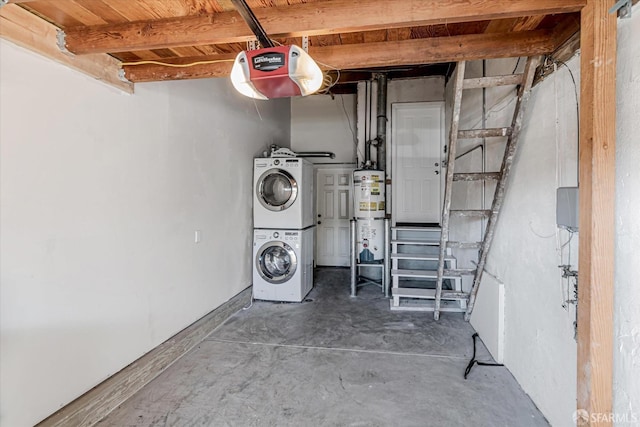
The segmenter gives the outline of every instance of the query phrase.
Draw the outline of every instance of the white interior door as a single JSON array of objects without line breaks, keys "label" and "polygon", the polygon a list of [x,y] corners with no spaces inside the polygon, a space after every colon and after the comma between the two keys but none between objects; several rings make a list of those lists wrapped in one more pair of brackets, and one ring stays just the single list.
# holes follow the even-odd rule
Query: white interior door
[{"label": "white interior door", "polygon": [[444,141],[444,102],[423,102],[419,103],[392,103],[392,205],[392,215],[395,223],[441,223],[442,165],[442,152]]},{"label": "white interior door", "polygon": [[317,239],[316,264],[323,266],[350,266],[349,254],[350,250],[349,235],[350,219],[353,215],[352,210],[352,192],[353,168],[333,168],[329,169],[317,169]]}]

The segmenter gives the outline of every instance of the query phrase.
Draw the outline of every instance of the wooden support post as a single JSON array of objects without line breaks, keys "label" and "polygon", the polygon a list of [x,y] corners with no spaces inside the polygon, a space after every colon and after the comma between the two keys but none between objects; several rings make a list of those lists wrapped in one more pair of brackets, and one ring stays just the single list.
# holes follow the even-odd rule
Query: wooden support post
[{"label": "wooden support post", "polygon": [[[612,410],[613,340],[614,223],[615,152],[616,124],[616,74],[617,16],[608,12],[611,2],[599,0],[589,0],[581,13],[581,74],[579,170],[580,226],[579,261],[577,401],[578,409],[588,411],[584,414],[610,414]],[[611,422],[599,422],[595,421],[592,425],[611,425]]]}]

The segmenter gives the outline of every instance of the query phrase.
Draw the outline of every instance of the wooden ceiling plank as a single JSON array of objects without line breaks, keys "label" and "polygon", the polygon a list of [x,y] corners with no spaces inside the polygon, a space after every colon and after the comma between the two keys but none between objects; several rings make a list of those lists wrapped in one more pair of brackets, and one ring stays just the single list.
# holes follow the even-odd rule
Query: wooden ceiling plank
[{"label": "wooden ceiling plank", "polygon": [[[108,25],[109,22],[86,8],[82,5],[75,1],[60,1],[48,3],[50,7],[55,8],[58,13],[62,13],[87,26],[102,25]],[[34,2],[33,7],[38,6],[38,4]]]},{"label": "wooden ceiling plank", "polygon": [[95,15],[99,16],[105,21],[110,24],[113,24],[127,22],[130,21],[122,14],[110,4],[102,0],[75,0],[75,2],[91,12]]},{"label": "wooden ceiling plank", "polygon": [[[86,25],[86,24],[69,15],[58,8],[55,3],[49,2],[33,4],[32,3],[24,4],[24,8],[50,22],[54,22],[58,27],[62,28]],[[37,9],[33,7],[37,5]]]},{"label": "wooden ceiling plank", "polygon": [[235,8],[231,0],[216,0],[219,6],[222,11],[231,11],[235,10]]},{"label": "wooden ceiling plank", "polygon": [[511,18],[501,19],[492,20],[487,27],[485,31],[487,33],[504,33],[512,31],[513,28],[516,23],[517,19]]},{"label": "wooden ceiling plank", "polygon": [[398,41],[407,40],[411,38],[411,29],[407,27],[408,28],[395,28],[387,30],[387,41]]},{"label": "wooden ceiling plank", "polygon": [[372,31],[367,31],[363,33],[365,43],[378,42],[386,41],[387,34],[387,30],[376,30]]},{"label": "wooden ceiling plank", "polygon": [[518,18],[513,26],[512,31],[516,32],[521,31],[527,31],[536,29],[546,16],[547,15],[536,15],[534,16],[530,16]]},{"label": "wooden ceiling plank", "polygon": [[117,59],[105,54],[95,54],[84,56],[72,56],[62,53],[57,46],[57,31],[56,27],[17,5],[5,5],[0,10],[0,36],[14,43],[90,76],[128,93],[133,93],[133,87],[131,83],[121,81],[118,77],[120,63]]},{"label": "wooden ceiling plank", "polygon": [[[548,30],[531,31],[507,34],[480,34],[398,41],[392,41],[361,44],[322,46],[309,48],[311,56],[325,69],[337,68],[342,70],[424,64],[433,64],[469,60],[540,55],[552,52],[556,48],[554,32]],[[217,63],[178,69],[154,65],[124,66],[125,74],[129,80],[136,82],[216,77],[228,76],[232,66],[232,62]],[[233,55],[219,55],[205,58],[194,57],[174,59],[182,63],[193,62],[204,59],[233,59]]]},{"label": "wooden ceiling plank", "polygon": [[[467,0],[453,0],[445,2],[438,0],[407,0],[400,2],[382,2],[378,0],[364,0],[357,2],[349,0],[327,0],[322,2],[298,4],[283,7],[257,8],[254,13],[269,35],[274,38],[337,33],[344,33],[459,22],[467,22],[545,14],[575,12],[582,8],[586,0],[514,0],[507,2],[497,2],[489,0],[477,0],[472,8]],[[67,49],[77,54],[131,51],[141,49],[241,42],[245,42],[253,38],[252,33],[236,11],[213,14],[136,22],[124,24],[70,28],[66,30]]]}]

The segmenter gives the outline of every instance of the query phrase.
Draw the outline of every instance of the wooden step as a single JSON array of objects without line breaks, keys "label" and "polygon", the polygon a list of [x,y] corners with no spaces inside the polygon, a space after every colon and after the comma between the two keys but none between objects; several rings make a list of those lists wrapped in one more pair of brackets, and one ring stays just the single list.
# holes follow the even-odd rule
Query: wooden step
[{"label": "wooden step", "polygon": [[488,181],[492,180],[495,181],[499,180],[501,176],[500,172],[487,172],[483,173],[453,173],[453,181],[481,181],[483,180]]},{"label": "wooden step", "polygon": [[439,240],[427,240],[413,239],[409,240],[399,239],[393,239],[395,240],[391,240],[391,244],[411,245],[432,246],[439,246],[440,242]]},{"label": "wooden step", "polygon": [[469,298],[469,293],[457,291],[446,290],[442,290],[442,294],[441,298],[444,299],[458,300],[462,300],[467,301]]},{"label": "wooden step", "polygon": [[[399,253],[391,253],[391,259],[406,260],[432,261],[438,261],[439,259],[438,254],[428,255],[421,254]],[[446,256],[444,260],[450,262],[455,260],[455,258],[451,256]]]},{"label": "wooden step", "polygon": [[451,210],[450,215],[458,217],[465,217],[484,218],[488,218],[491,214],[491,210]]},{"label": "wooden step", "polygon": [[459,130],[457,136],[458,134],[458,139],[473,139],[493,137],[503,137],[511,135],[512,129],[509,127],[502,127],[498,128],[478,129]]},{"label": "wooden step", "polygon": [[447,248],[468,249],[478,249],[482,246],[482,242],[466,242],[451,241],[447,242]]},{"label": "wooden step", "polygon": [[[394,304],[394,300],[393,297],[390,301],[390,307],[391,311],[403,311],[426,312],[433,312],[435,307],[435,300],[431,299],[399,299],[398,304]],[[441,300],[440,312],[451,312],[460,313],[466,311],[466,304],[461,307],[460,301],[446,300]]]},{"label": "wooden step", "polygon": [[[437,279],[437,271],[433,270],[420,270],[398,269],[391,269],[391,276],[403,277],[422,278],[433,279]],[[475,269],[444,269],[443,279],[456,279],[461,277],[464,275],[471,275],[475,274]]]},{"label": "wooden step", "polygon": [[473,89],[491,87],[505,86],[510,85],[517,85],[522,83],[523,74],[513,74],[509,75],[491,76],[487,77],[473,78],[463,79],[463,89]]}]

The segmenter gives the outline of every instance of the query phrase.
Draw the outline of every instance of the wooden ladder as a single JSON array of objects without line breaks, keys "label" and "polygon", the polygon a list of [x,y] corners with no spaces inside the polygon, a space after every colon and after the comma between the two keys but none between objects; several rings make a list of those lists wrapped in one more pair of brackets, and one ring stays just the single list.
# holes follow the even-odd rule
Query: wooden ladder
[{"label": "wooden ladder", "polygon": [[[539,57],[529,57],[523,74],[464,79],[465,62],[458,62],[454,78],[454,96],[448,155],[440,241],[435,295],[434,318],[439,320],[442,299],[467,301],[465,320],[469,321],[475,301],[503,202],[510,171],[516,151],[523,118],[524,108],[529,98],[535,71],[539,61]],[[459,130],[459,123],[463,90],[501,86],[518,84],[517,101],[510,127],[481,129]],[[458,139],[484,138],[506,136],[507,138],[502,164],[499,172],[466,173],[454,173]],[[451,210],[453,181],[497,181],[491,209],[471,210]],[[450,220],[451,216],[488,219],[482,242],[449,242]],[[475,248],[479,250],[477,263],[474,269],[466,268],[453,270],[445,268],[447,248]],[[448,274],[473,275],[473,282],[470,292],[451,291],[443,290],[443,281]]]}]

